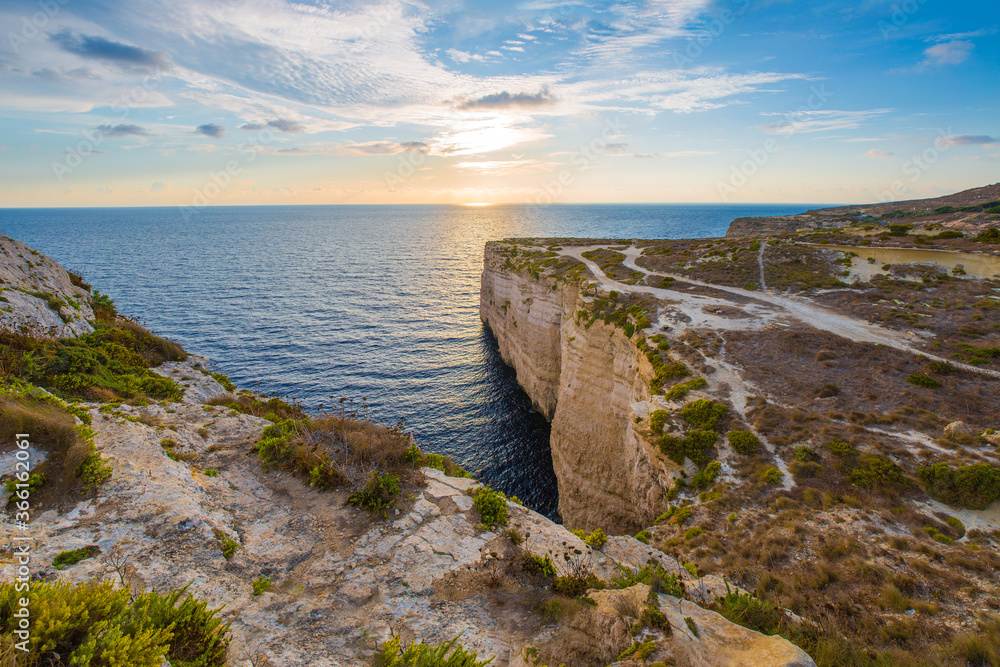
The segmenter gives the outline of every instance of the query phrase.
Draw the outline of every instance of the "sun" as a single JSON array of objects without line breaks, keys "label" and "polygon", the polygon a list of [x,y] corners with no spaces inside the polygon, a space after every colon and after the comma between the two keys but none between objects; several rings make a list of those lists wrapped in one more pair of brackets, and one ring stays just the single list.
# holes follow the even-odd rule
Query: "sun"
[{"label": "sun", "polygon": [[460,205],[471,207],[483,207],[492,206],[493,204],[489,202],[468,202]]}]

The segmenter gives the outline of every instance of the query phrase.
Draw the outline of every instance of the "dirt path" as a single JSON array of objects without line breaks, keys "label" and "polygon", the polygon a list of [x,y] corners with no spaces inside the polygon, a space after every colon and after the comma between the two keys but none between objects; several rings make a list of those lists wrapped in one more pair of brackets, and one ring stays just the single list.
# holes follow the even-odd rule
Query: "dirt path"
[{"label": "dirt path", "polygon": [[[829,332],[852,341],[885,345],[902,351],[931,359],[950,363],[967,371],[1000,378],[1000,372],[984,369],[935,356],[910,345],[902,334],[820,307],[806,300],[772,292],[754,291],[705,282],[680,275],[654,272],[640,266],[635,262],[642,254],[642,249],[633,246],[626,249],[623,264],[629,268],[647,275],[670,277],[686,283],[726,292],[777,308],[785,315],[817,329]],[[583,253],[593,249],[611,247],[606,245],[566,248],[562,253],[585,263],[606,289],[635,293],[650,293],[660,298],[690,302],[695,297],[702,301],[696,305],[701,307],[706,297],[677,291],[640,285],[628,285],[611,279],[593,262],[583,257]],[[731,322],[718,317],[718,329],[735,328]]]}]

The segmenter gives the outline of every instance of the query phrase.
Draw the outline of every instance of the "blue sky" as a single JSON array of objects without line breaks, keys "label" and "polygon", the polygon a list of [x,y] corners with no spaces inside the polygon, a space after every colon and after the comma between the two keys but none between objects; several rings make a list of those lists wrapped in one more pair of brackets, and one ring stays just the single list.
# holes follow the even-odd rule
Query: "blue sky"
[{"label": "blue sky", "polygon": [[1000,8],[994,3],[929,0],[829,2],[782,0],[663,0],[640,2],[532,0],[502,4],[477,1],[285,2],[278,0],[42,0],[6,1],[0,7],[0,206],[228,205],[239,204],[588,202],[862,202],[938,195],[1000,180]]}]

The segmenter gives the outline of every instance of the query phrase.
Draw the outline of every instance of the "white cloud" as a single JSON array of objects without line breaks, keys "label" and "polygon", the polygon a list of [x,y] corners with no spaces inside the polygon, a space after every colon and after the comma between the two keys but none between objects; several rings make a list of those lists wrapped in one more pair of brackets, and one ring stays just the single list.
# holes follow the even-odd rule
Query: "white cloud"
[{"label": "white cloud", "polygon": [[936,44],[928,48],[924,51],[924,59],[921,64],[920,67],[951,65],[955,65],[963,63],[970,55],[974,47],[972,42],[958,40],[960,41],[950,41]]},{"label": "white cloud", "polygon": [[888,158],[896,156],[891,152],[876,149],[872,149],[863,154],[868,157],[883,158]]},{"label": "white cloud", "polygon": [[484,61],[484,56],[463,51],[452,48],[446,50],[446,54],[453,60],[457,62],[464,63],[472,61],[480,62]]}]

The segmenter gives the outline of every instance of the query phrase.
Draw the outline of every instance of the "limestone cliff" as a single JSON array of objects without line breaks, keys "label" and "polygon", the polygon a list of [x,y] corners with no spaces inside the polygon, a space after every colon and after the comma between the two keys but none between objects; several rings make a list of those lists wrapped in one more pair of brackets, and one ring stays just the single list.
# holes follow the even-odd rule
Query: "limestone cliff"
[{"label": "limestone cliff", "polygon": [[579,285],[542,274],[536,278],[529,267],[518,270],[510,264],[506,245],[491,243],[486,245],[479,314],[497,338],[503,359],[517,370],[517,379],[539,411],[552,421],[551,444],[553,463],[559,486],[559,513],[570,528],[601,528],[628,533],[651,524],[664,505],[663,497],[672,482],[672,474],[664,474],[662,457],[652,456],[652,445],[636,433],[633,405],[649,400],[648,378],[652,375],[651,365],[621,329],[598,320],[591,323],[577,318],[588,297],[581,294]]},{"label": "limestone cliff", "polygon": [[59,337],[75,336],[94,330],[89,322],[94,319],[91,301],[90,288],[77,277],[73,276],[54,260],[15,240],[0,234],[0,329],[28,332],[32,334]]}]

